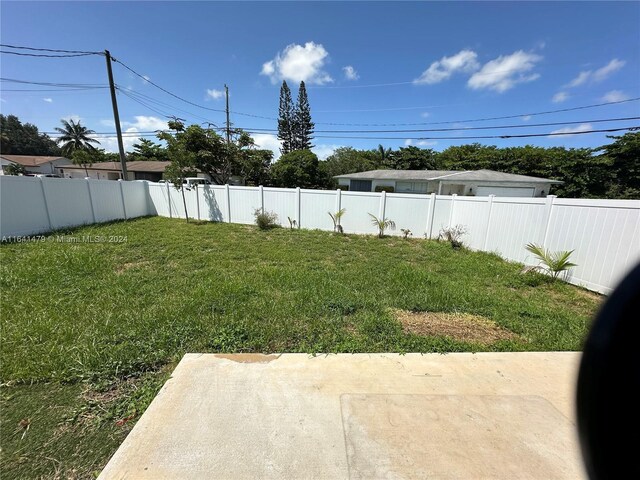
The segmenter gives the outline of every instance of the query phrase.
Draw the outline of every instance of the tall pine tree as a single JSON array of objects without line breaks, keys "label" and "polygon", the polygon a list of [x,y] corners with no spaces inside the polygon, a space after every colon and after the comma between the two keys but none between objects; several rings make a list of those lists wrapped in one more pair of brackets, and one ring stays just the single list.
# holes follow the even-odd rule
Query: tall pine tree
[{"label": "tall pine tree", "polygon": [[284,154],[291,152],[294,148],[294,133],[295,113],[290,90],[285,80],[283,82],[280,91],[279,115],[278,122],[278,139],[282,142],[281,153]]},{"label": "tall pine tree", "polygon": [[301,81],[299,89],[297,103],[295,111],[293,126],[294,137],[293,150],[309,150],[314,146],[312,143],[314,128],[314,123],[312,122],[310,108],[304,81]]}]

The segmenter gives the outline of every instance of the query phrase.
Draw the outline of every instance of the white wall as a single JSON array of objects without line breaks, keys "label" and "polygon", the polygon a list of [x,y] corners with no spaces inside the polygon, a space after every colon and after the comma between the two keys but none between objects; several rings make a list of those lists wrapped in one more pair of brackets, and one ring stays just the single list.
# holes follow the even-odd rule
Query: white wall
[{"label": "white wall", "polygon": [[[345,207],[346,211],[341,223],[346,233],[376,234],[369,215],[384,216],[395,221],[397,229],[387,233],[400,236],[400,228],[409,228],[417,239],[423,236],[436,238],[442,228],[459,224],[466,226],[468,231],[464,238],[466,245],[473,249],[497,253],[506,259],[532,265],[537,262],[524,246],[532,241],[554,250],[575,250],[572,260],[579,265],[569,272],[568,281],[602,293],[609,293],[627,270],[640,260],[640,200],[591,200],[547,198],[511,198],[433,195],[249,187],[201,186],[186,193],[188,213],[191,218],[249,224],[254,223],[254,210],[260,208],[277,213],[279,225],[289,227],[288,217],[295,219],[301,228],[331,230],[333,225],[328,213]],[[150,183],[148,187],[153,210],[157,215],[184,218],[184,209],[180,192],[163,184]],[[172,201],[169,209],[168,196]]]},{"label": "white wall", "polygon": [[0,237],[22,236],[82,225],[136,217],[152,214],[146,182],[115,182],[111,181],[55,178],[39,178],[20,176],[10,176],[2,175],[0,179]]}]

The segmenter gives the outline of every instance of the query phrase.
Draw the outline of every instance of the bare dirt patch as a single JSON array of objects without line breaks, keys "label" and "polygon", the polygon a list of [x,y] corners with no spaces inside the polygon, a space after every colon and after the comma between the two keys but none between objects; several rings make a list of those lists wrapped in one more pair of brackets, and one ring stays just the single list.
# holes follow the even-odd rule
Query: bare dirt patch
[{"label": "bare dirt patch", "polygon": [[500,340],[514,340],[520,337],[514,333],[502,328],[486,317],[464,313],[426,312],[412,312],[404,310],[395,310],[394,314],[401,323],[405,332],[426,336],[446,336],[456,340],[487,345]]}]

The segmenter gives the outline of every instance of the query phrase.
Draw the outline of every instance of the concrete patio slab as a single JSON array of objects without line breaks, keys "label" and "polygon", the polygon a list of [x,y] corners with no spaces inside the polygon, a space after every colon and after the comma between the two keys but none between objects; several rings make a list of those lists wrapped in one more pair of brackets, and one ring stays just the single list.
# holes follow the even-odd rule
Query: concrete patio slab
[{"label": "concrete patio slab", "polygon": [[243,354],[235,355],[189,354],[184,357],[168,381],[100,475],[99,479],[390,479],[413,478],[448,479],[565,479],[586,478],[582,467],[574,421],[574,388],[580,353],[554,352],[550,353],[410,354],[344,354],[312,357],[304,354],[263,355]]}]

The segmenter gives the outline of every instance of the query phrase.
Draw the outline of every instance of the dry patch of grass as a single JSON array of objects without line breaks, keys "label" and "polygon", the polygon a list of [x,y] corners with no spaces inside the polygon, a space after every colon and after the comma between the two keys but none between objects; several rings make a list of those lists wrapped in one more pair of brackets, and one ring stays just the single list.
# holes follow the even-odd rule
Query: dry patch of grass
[{"label": "dry patch of grass", "polygon": [[152,263],[150,261],[146,261],[142,261],[130,262],[124,263],[116,267],[116,274],[122,274],[130,269],[143,268],[149,267]]},{"label": "dry patch of grass", "polygon": [[395,315],[402,325],[405,332],[424,336],[446,336],[455,340],[488,345],[500,340],[514,340],[520,338],[516,334],[500,327],[494,322],[483,316],[461,313],[429,312],[412,312],[404,310],[394,310]]}]

